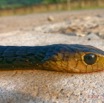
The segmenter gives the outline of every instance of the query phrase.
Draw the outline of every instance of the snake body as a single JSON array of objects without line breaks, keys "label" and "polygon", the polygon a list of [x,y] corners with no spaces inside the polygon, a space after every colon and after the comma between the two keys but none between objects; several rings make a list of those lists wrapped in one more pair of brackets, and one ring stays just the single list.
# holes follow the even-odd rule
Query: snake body
[{"label": "snake body", "polygon": [[[54,45],[38,46],[0,46],[0,69],[2,70],[19,69],[19,68],[26,69],[30,68],[35,69],[49,70],[56,71],[66,72],[75,73],[83,73],[99,71],[104,69],[104,51],[101,50],[92,46],[87,45],[71,44],[52,44]],[[97,58],[92,64],[88,64],[84,61],[84,56],[88,54],[90,54],[88,53],[96,55],[96,59]],[[86,58],[88,59],[86,60],[90,63],[90,58]],[[87,60],[89,59],[89,61]]]}]

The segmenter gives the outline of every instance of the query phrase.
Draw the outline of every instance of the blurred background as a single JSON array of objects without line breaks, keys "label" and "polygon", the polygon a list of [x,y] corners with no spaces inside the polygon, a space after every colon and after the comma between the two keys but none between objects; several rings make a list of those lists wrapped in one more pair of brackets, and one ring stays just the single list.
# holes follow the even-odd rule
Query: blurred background
[{"label": "blurred background", "polygon": [[[40,27],[39,31],[43,32],[54,33],[59,33],[70,34],[70,32],[73,32],[77,34],[75,35],[83,35],[91,33],[101,34],[101,36],[104,32],[104,30],[102,29],[104,25],[102,24],[104,21],[104,13],[103,15],[104,7],[104,0],[0,0],[0,33],[7,32],[9,32],[17,30],[22,31],[28,31],[28,30],[36,32],[36,28],[37,26],[48,25],[45,27]],[[49,27],[52,28],[48,30],[49,24],[54,27]],[[58,25],[57,28],[51,24]],[[64,25],[62,23],[63,22],[67,23]],[[61,23],[61,24],[57,24],[57,23]],[[74,35],[76,34],[72,34],[70,35]],[[63,25],[63,27],[61,27],[62,25]],[[92,26],[91,27],[91,28],[88,27]],[[54,28],[54,30],[51,29]],[[83,24],[82,22],[83,20]],[[68,28],[67,26],[68,24]]]},{"label": "blurred background", "polygon": [[44,12],[49,11],[64,10],[69,10],[84,9],[99,8],[103,8],[104,6],[104,0],[0,0],[0,13],[1,17],[3,15],[9,15],[20,14],[24,14],[36,12]]}]

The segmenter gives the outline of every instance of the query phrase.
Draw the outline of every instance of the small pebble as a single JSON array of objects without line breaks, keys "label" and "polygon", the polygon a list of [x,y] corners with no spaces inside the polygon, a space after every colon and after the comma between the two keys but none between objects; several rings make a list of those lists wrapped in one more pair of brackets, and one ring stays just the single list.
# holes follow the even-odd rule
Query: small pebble
[{"label": "small pebble", "polygon": [[55,20],[53,16],[50,16],[46,19],[51,22]]}]

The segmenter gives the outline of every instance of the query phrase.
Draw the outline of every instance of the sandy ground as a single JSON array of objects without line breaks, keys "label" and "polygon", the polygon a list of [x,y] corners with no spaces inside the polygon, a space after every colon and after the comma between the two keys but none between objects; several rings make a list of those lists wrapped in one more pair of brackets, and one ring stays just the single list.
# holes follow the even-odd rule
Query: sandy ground
[{"label": "sandy ground", "polygon": [[[21,70],[19,71],[15,70],[13,71],[0,71],[0,103],[103,103],[104,101],[104,72],[99,72],[87,74],[77,74],[56,72],[37,70]],[[71,22],[72,21],[76,19],[85,18],[85,17],[89,18],[91,18],[86,21],[92,20],[94,16],[95,17],[102,17],[99,19],[97,18],[97,22],[99,23],[99,20],[103,19],[104,19],[104,10],[92,10],[88,11],[83,11],[63,12],[51,13],[35,14],[27,15],[23,16],[23,15],[19,16],[1,17],[0,20],[0,45],[43,45],[59,43],[70,44],[83,44],[92,45],[104,50],[104,42],[103,38],[94,32],[89,33],[91,34],[81,35],[77,35],[77,33],[74,35],[69,35],[58,32],[53,32],[55,29],[59,30],[64,27],[68,28],[69,18]],[[48,21],[47,18],[50,15],[54,17],[54,21]],[[87,22],[83,22],[84,24]]]}]

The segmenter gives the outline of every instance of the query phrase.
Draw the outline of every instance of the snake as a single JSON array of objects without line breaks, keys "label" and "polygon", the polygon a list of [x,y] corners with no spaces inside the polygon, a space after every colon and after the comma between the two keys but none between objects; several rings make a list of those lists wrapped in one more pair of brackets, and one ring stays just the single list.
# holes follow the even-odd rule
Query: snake
[{"label": "snake", "polygon": [[104,68],[104,51],[93,46],[88,45],[74,44],[50,44],[52,45],[36,46],[0,46],[0,70],[8,70],[23,69],[33,69],[44,70],[61,72],[74,73],[89,73],[93,72],[102,71]]}]

